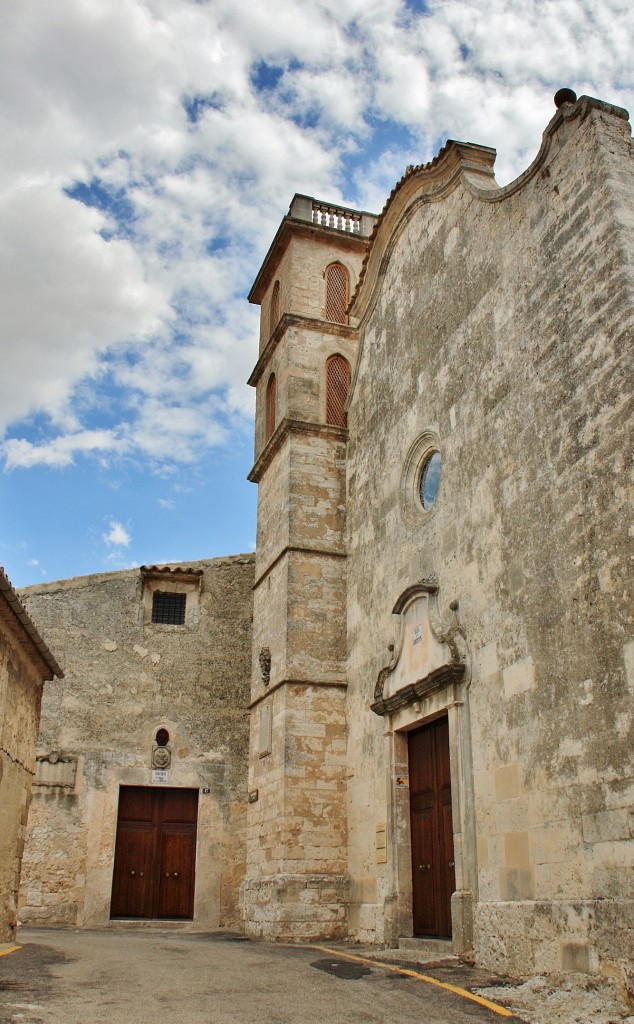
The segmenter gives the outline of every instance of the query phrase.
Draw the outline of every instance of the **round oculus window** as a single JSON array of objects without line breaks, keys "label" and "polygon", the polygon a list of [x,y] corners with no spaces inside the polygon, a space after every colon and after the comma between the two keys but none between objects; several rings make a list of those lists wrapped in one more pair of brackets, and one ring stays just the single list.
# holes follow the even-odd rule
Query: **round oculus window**
[{"label": "round oculus window", "polygon": [[440,482],[441,466],[441,456],[439,451],[433,451],[426,460],[421,471],[419,489],[419,496],[421,504],[426,511],[430,511],[435,502],[438,492]]}]

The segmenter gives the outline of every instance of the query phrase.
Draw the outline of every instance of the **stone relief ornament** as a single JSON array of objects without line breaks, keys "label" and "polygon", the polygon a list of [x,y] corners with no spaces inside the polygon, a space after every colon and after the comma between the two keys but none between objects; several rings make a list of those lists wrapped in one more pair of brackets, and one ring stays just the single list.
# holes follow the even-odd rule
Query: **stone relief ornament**
[{"label": "stone relief ornament", "polygon": [[152,767],[159,769],[167,769],[171,763],[171,752],[166,746],[157,746],[153,748],[152,755]]},{"label": "stone relief ornament", "polygon": [[271,661],[271,653],[269,647],[262,647],[259,654],[259,661],[263,686],[268,686],[270,681]]},{"label": "stone relief ornament", "polygon": [[77,766],[77,756],[62,753],[56,749],[48,753],[37,755],[33,782],[33,786],[54,787],[73,789],[75,785]]},{"label": "stone relief ornament", "polygon": [[379,716],[395,713],[402,708],[415,703],[450,685],[467,681],[468,649],[463,629],[458,618],[458,601],[452,601],[444,618],[438,614],[437,603],[439,584],[436,575],[430,574],[401,593],[391,613],[398,617],[398,639],[388,644],[390,662],[379,671],[374,690],[374,701],[370,707]]}]

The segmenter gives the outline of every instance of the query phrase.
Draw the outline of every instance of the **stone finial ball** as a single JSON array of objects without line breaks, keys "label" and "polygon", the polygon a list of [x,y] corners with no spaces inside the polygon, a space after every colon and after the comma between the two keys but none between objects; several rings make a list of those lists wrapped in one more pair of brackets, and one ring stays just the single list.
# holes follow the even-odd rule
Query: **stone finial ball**
[{"label": "stone finial ball", "polygon": [[555,93],[554,100],[555,106],[559,109],[564,103],[575,103],[577,100],[577,96],[575,92],[568,88],[561,88]]}]

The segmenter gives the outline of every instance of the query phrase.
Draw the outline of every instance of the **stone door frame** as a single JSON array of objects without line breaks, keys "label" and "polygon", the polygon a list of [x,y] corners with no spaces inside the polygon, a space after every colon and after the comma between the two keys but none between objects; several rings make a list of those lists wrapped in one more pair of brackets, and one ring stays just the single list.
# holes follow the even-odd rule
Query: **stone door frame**
[{"label": "stone door frame", "polygon": [[444,715],[448,717],[456,890],[452,897],[452,939],[454,952],[463,954],[472,951],[474,942],[473,914],[477,896],[477,862],[468,693],[455,693],[465,687],[453,684],[446,692],[436,694],[424,703],[429,706],[403,709],[386,723],[385,740],[387,745],[388,783],[388,863],[392,865],[391,893],[386,902],[386,940],[396,945],[399,938],[413,936],[412,897],[412,865],[409,785],[402,785],[403,779],[408,781],[408,733]]}]

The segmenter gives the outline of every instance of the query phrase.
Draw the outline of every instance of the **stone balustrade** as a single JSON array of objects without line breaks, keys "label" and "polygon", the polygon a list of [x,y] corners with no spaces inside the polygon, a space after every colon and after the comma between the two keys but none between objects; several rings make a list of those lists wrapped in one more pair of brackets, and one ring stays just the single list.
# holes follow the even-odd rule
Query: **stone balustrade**
[{"label": "stone balustrade", "polygon": [[376,218],[374,215],[368,213],[321,202],[311,197],[296,194],[291,204],[289,214],[292,218],[307,221],[320,226],[351,234],[367,237],[371,234]]}]

